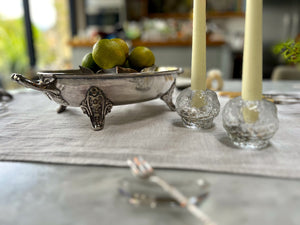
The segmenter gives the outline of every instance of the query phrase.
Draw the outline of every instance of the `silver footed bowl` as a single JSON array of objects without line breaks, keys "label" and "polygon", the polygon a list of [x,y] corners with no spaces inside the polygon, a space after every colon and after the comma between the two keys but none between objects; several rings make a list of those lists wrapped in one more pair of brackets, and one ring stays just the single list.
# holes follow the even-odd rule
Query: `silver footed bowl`
[{"label": "silver footed bowl", "polygon": [[171,110],[175,111],[175,107],[172,101],[172,96],[175,86],[175,79],[177,75],[183,72],[182,68],[172,67],[153,67],[147,68],[140,72],[132,72],[127,69],[121,68],[115,68],[104,73],[94,73],[88,69],[81,67],[76,70],[58,70],[37,72],[38,80],[31,80],[26,78],[20,74],[14,73],[10,78],[25,87],[40,91],[46,94],[52,100],[60,105],[58,113],[63,112],[68,107],[81,107],[82,111],[90,117],[93,130],[103,130],[105,119],[105,115],[110,112],[114,105],[120,105],[136,103],[152,100],[157,98],[161,98]]}]

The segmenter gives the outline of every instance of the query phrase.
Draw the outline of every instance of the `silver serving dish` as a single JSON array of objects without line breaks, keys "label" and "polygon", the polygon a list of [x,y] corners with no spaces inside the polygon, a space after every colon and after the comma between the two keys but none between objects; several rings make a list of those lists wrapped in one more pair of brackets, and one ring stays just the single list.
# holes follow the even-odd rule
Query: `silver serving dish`
[{"label": "silver serving dish", "polygon": [[90,117],[93,129],[98,130],[104,129],[105,115],[110,112],[114,105],[121,105],[142,102],[160,98],[168,105],[170,109],[174,111],[175,107],[172,101],[172,96],[175,86],[175,76],[183,72],[182,68],[172,67],[158,67],[154,69],[148,69],[143,72],[126,73],[116,73],[117,69],[113,72],[96,74],[89,70],[81,67],[79,70],[61,70],[37,72],[39,80],[30,80],[19,74],[12,74],[11,78],[23,86],[44,92],[49,98],[60,105],[58,113],[63,112],[68,107],[81,107],[84,113]]}]

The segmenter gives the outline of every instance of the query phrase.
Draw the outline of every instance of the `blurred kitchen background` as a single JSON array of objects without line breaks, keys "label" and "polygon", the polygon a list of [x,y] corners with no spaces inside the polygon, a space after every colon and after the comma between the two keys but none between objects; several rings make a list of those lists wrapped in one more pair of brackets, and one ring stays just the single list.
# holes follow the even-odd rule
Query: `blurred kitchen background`
[{"label": "blurred kitchen background", "polygon": [[[113,38],[117,37],[125,39],[131,48],[141,45],[149,47],[154,53],[156,58],[156,65],[173,65],[185,68],[187,74],[191,64],[192,10],[192,0],[41,0],[0,0],[0,87],[13,88],[13,84],[10,80],[10,74],[14,72],[21,73],[29,76],[40,70],[78,68],[85,53],[90,52],[94,43],[100,38]],[[207,0],[207,69],[221,69],[224,79],[240,79],[242,70],[243,46],[245,15],[245,0]],[[299,37],[300,29],[300,0],[264,0],[264,52],[263,73],[264,79],[272,79],[272,75],[277,67],[285,64],[281,57],[273,53],[272,49],[276,44]]]}]

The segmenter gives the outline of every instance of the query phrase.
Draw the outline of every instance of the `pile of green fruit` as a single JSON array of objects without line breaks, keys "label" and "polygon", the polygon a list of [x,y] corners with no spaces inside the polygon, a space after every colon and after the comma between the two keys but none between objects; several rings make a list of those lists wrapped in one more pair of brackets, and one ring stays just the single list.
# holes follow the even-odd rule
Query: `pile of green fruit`
[{"label": "pile of green fruit", "polygon": [[91,69],[95,73],[102,69],[110,69],[119,66],[133,69],[140,72],[144,68],[153,66],[155,63],[155,58],[153,52],[149,48],[142,46],[135,47],[130,53],[127,43],[123,40],[119,38],[114,39],[102,39],[96,42],[93,47],[92,52],[87,54],[83,57],[81,66]]}]

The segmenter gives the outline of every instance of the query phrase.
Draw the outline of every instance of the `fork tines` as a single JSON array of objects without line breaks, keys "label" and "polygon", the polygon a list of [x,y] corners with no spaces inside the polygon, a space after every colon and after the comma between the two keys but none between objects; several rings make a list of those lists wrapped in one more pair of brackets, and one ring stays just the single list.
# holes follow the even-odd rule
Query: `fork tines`
[{"label": "fork tines", "polygon": [[153,169],[150,164],[141,157],[134,157],[133,160],[127,160],[127,163],[131,168],[132,173],[136,176],[143,177],[147,177],[153,174]]},{"label": "fork tines", "polygon": [[132,160],[128,159],[127,162],[128,166],[130,167],[133,174],[136,175],[138,174],[138,169],[136,165]]}]

